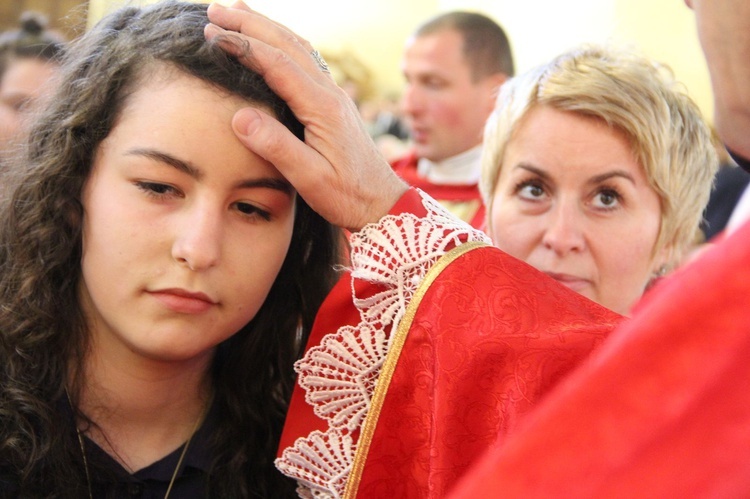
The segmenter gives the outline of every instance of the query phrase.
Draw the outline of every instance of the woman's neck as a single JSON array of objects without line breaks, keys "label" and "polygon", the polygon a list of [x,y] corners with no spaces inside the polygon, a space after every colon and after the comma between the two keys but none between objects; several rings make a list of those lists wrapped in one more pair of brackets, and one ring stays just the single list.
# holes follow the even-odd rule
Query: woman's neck
[{"label": "woman's neck", "polygon": [[95,424],[89,427],[84,424],[81,428],[87,428],[86,435],[132,473],[158,460],[175,450],[190,437],[200,419],[204,416],[211,397],[210,366],[213,356],[209,354],[199,358],[176,362],[157,361],[134,355],[114,355],[93,348],[85,363],[84,380],[79,400],[79,409]]}]

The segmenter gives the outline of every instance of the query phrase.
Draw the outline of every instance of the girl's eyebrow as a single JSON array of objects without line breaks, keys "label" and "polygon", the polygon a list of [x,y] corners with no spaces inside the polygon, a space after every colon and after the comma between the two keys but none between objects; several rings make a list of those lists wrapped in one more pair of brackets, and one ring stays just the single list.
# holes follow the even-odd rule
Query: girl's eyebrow
[{"label": "girl's eyebrow", "polygon": [[277,190],[290,196],[295,192],[291,184],[286,180],[282,178],[272,177],[262,177],[264,178],[250,179],[241,182],[237,184],[237,188],[265,188]]},{"label": "girl's eyebrow", "polygon": [[171,166],[184,173],[185,173],[198,180],[202,179],[204,175],[202,171],[189,163],[157,150],[145,148],[134,148],[129,150],[124,154],[128,155],[143,156]]},{"label": "girl's eyebrow", "polygon": [[[145,148],[135,148],[127,151],[125,155],[133,155],[146,157],[170,166],[182,172],[187,174],[197,180],[201,180],[204,176],[203,171],[188,162],[179,159],[166,153],[157,150]],[[238,188],[267,188],[277,190],[289,195],[293,194],[294,190],[290,183],[284,178],[270,177],[257,178],[244,180],[235,185]]]}]

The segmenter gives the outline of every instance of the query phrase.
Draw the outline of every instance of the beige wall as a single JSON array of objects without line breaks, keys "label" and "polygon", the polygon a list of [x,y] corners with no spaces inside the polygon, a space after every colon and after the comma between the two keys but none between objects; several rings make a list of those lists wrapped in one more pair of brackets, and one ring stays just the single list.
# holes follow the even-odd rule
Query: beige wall
[{"label": "beige wall", "polygon": [[708,118],[712,118],[713,109],[710,82],[696,34],[693,15],[682,0],[526,0],[522,2],[506,0],[442,0],[440,10],[468,8],[482,11],[497,20],[507,31],[511,39],[519,70],[524,70],[544,62],[564,50],[585,42],[624,44],[669,65]]},{"label": "beige wall", "polygon": [[[509,34],[516,58],[518,69],[522,71],[545,61],[563,50],[584,42],[609,42],[629,44],[671,66],[709,118],[712,112],[710,84],[695,33],[693,16],[682,0],[525,0],[521,2],[512,0],[248,0],[248,5],[288,26],[307,38],[323,52],[331,54],[351,54],[364,62],[374,76],[374,86],[387,91],[398,92],[402,84],[399,66],[403,43],[413,29],[423,20],[439,12],[455,9],[466,9],[484,12],[500,22]],[[113,4],[114,0],[90,0],[90,14],[95,20]]]}]

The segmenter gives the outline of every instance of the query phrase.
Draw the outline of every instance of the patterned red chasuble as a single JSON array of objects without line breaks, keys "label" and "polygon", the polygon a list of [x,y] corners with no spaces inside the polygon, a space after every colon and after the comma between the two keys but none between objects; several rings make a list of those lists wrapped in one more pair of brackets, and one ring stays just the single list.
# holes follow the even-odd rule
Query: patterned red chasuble
[{"label": "patterned red chasuble", "polygon": [[723,497],[729,498],[750,497],[750,223],[745,223],[738,231],[651,289],[638,305],[632,318],[616,330],[586,363],[571,375],[530,415],[525,428],[509,438],[506,446],[489,452],[466,478],[453,498],[493,497],[499,490],[505,498],[548,497],[610,498]]},{"label": "patterned red chasuble", "polygon": [[[281,443],[282,454],[277,463],[279,470],[299,480],[301,497],[443,497],[482,452],[502,444],[533,406],[563,377],[583,360],[622,318],[571,291],[531,267],[488,245],[484,236],[440,219],[447,215],[428,198],[419,199],[412,190],[393,211],[408,210],[419,217],[416,226],[395,216],[394,223],[399,230],[425,229],[428,234],[410,233],[415,241],[435,238],[442,241],[437,255],[417,253],[423,257],[390,259],[376,250],[375,266],[398,267],[401,279],[377,281],[357,256],[358,241],[353,243],[353,281],[356,309],[352,304],[350,280],[340,282],[323,305],[304,359],[299,363],[300,385],[294,394]],[[386,345],[373,365],[361,360],[381,342]],[[375,233],[370,233],[363,246],[390,247]],[[357,361],[335,362],[336,355],[347,359],[353,351]],[[390,311],[398,320],[379,322]],[[342,402],[361,398],[361,405]]]},{"label": "patterned red chasuble", "polygon": [[566,374],[580,363],[619,321],[620,317],[604,309],[494,248],[484,247],[465,253],[445,269],[426,292],[412,322],[378,418],[357,491],[357,497],[444,497],[450,488],[484,450],[501,444],[537,402]]}]

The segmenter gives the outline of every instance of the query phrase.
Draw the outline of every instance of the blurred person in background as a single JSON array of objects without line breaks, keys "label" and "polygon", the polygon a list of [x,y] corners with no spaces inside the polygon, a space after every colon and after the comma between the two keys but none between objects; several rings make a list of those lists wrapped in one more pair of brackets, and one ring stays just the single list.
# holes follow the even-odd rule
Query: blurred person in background
[{"label": "blurred person in background", "polygon": [[23,123],[28,112],[33,108],[35,101],[48,91],[51,79],[56,75],[59,66],[57,61],[65,46],[65,39],[59,34],[47,29],[47,20],[40,14],[29,11],[21,15],[19,29],[7,31],[0,36],[0,165],[5,156],[10,153],[23,129]]},{"label": "blurred person in background", "polygon": [[711,242],[725,230],[728,226],[733,225],[740,219],[744,219],[750,211],[750,173],[738,167],[723,145],[719,142],[716,147],[720,158],[720,167],[714,179],[714,185],[704,215],[704,219],[701,225],[703,236],[703,241]]},{"label": "blurred person in background", "polygon": [[493,108],[498,89],[514,72],[514,64],[509,41],[504,31],[495,21],[479,13],[452,11],[438,16],[421,25],[407,41],[402,62],[402,69],[406,82],[402,98],[402,110],[410,131],[413,149],[409,154],[392,162],[393,169],[409,184],[421,189],[440,202],[455,215],[477,228],[481,228],[484,222],[484,209],[478,189],[483,126]]}]

